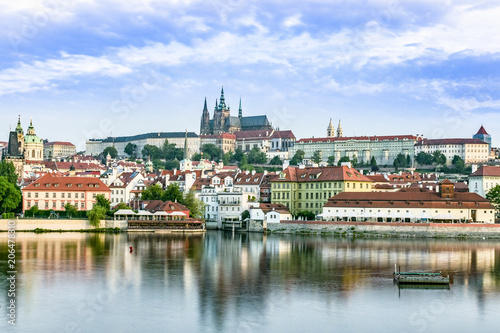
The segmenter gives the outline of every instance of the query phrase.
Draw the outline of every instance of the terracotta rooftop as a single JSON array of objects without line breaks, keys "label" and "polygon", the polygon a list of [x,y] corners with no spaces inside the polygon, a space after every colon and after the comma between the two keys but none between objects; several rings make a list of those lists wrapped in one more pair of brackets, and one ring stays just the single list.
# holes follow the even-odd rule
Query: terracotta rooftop
[{"label": "terracotta rooftop", "polygon": [[500,176],[500,167],[496,166],[481,166],[473,173],[469,176]]},{"label": "terracotta rooftop", "polygon": [[430,145],[434,146],[435,145],[448,145],[455,144],[453,145],[474,144],[482,144],[486,145],[488,144],[479,139],[459,138],[451,138],[449,139],[425,139],[420,141],[415,144],[417,146]]},{"label": "terracotta rooftop", "polygon": [[477,133],[475,134],[478,135],[489,135],[486,131],[484,127],[481,124],[481,126]]},{"label": "terracotta rooftop", "polygon": [[379,141],[412,140],[416,141],[421,140],[421,138],[413,135],[395,135],[393,136],[370,136],[348,137],[338,137],[316,138],[304,138],[297,141],[299,143],[331,142],[340,141],[348,141],[352,140],[355,141]]},{"label": "terracotta rooftop", "polygon": [[67,177],[55,176],[49,173],[48,173],[34,181],[23,190],[26,191],[57,191],[72,192],[70,191],[78,192],[85,191],[106,192],[110,192],[110,189],[99,179],[95,177]]},{"label": "terracotta rooftop", "polygon": [[346,166],[342,166],[338,167],[307,167],[302,169],[297,167],[289,167],[278,174],[278,177],[271,180],[271,182],[307,182],[316,181],[320,182],[325,181],[360,181],[371,182],[371,180],[354,169]]}]

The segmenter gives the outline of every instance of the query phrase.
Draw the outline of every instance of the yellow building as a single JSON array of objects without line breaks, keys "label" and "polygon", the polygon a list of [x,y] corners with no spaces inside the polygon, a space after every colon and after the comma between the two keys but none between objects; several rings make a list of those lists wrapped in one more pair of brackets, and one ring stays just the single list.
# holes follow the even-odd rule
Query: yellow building
[{"label": "yellow building", "polygon": [[301,211],[310,211],[316,214],[320,214],[323,209],[323,205],[333,196],[341,192],[371,192],[371,180],[354,169],[348,166],[341,166],[339,167],[290,167],[280,172],[278,176],[271,181],[271,202],[285,205],[289,208],[292,214],[296,214]]}]

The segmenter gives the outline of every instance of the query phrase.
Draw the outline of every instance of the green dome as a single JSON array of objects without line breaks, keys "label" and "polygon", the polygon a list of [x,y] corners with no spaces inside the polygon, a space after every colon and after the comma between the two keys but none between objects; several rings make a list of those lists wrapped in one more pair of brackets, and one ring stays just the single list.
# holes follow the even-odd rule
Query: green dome
[{"label": "green dome", "polygon": [[39,137],[35,135],[31,135],[27,134],[29,135],[25,135],[25,143],[32,143],[43,144],[43,140]]}]

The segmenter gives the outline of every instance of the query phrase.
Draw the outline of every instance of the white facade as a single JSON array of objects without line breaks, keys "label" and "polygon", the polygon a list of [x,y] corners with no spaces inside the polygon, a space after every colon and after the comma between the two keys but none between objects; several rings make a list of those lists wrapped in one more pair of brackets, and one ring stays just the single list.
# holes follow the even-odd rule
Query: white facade
[{"label": "white facade", "polygon": [[427,140],[425,139],[415,145],[415,155],[417,155],[421,152],[432,154],[436,151],[440,151],[446,158],[448,166],[450,165],[455,155],[459,156],[463,160],[465,164],[478,163],[484,163],[488,162],[490,152],[488,146],[488,144],[478,139],[443,139]]},{"label": "white facade", "polygon": [[493,188],[498,185],[500,185],[500,167],[496,166],[483,166],[475,172],[469,176],[469,192],[476,193],[483,197]]},{"label": "white facade", "polygon": [[111,191],[111,198],[110,196],[111,205],[115,205],[122,202],[128,204],[133,197],[131,193],[137,186],[143,185],[144,180],[144,176],[140,173],[135,173],[129,178],[124,178],[119,176],[113,181],[109,187]]}]

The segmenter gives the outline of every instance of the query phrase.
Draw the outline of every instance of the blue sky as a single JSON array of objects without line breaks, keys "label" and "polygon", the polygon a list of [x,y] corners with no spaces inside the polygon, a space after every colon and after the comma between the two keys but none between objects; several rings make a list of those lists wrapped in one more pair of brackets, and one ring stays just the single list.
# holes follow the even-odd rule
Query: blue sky
[{"label": "blue sky", "polygon": [[72,141],[82,150],[87,138],[138,134],[153,131],[198,131],[205,96],[211,109],[223,84],[227,100],[236,116],[241,95],[244,115],[266,114],[279,129],[292,129],[298,138],[324,136],[330,118],[337,124],[341,118],[345,136],[411,134],[422,134],[427,138],[471,137],[482,124],[495,140],[500,130],[500,4],[496,1],[409,1],[327,0],[305,1],[207,0],[203,1],[103,0],[27,0],[0,4],[0,116],[3,129],[0,140],[7,141],[9,126],[15,126],[19,113],[26,129],[32,117],[38,135],[49,140]]}]

